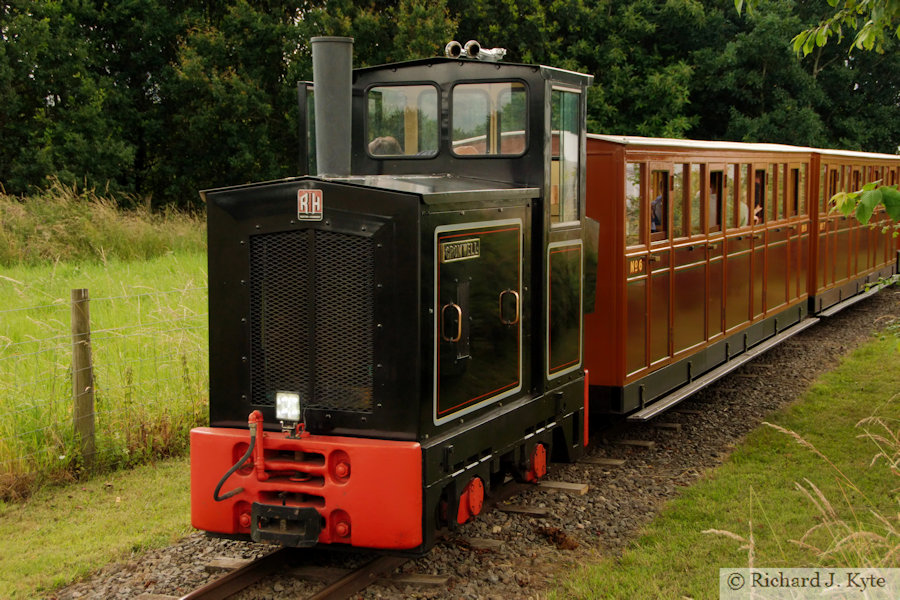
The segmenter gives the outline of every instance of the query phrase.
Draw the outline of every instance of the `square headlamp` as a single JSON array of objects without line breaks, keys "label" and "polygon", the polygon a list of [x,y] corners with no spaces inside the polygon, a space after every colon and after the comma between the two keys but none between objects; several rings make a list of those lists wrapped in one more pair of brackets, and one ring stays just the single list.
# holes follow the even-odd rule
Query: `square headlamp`
[{"label": "square headlamp", "polygon": [[283,391],[276,391],[275,398],[276,418],[281,421],[296,423],[300,422],[301,418],[300,395],[298,392]]}]

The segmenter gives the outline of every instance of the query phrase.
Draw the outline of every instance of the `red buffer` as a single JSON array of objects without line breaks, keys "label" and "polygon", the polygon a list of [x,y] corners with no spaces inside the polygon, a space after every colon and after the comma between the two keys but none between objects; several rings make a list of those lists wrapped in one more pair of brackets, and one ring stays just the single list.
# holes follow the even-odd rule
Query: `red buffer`
[{"label": "red buffer", "polygon": [[[319,543],[342,543],[360,547],[405,549],[416,548],[422,543],[422,455],[419,443],[356,438],[262,431],[262,416],[255,410],[250,419],[250,430],[226,428],[198,428],[191,431],[192,525],[198,529],[225,534],[248,534],[258,540],[271,539],[283,542],[285,535],[294,536],[293,545],[310,546]],[[244,458],[252,444],[249,458]],[[377,502],[389,498],[390,502]]]}]

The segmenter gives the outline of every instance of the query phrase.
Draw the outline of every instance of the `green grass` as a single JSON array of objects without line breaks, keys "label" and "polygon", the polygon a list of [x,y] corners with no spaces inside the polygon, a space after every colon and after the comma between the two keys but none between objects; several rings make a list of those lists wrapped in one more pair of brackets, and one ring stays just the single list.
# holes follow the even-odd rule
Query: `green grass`
[{"label": "green grass", "polygon": [[[797,433],[829,459],[824,459],[789,435],[765,426],[753,432],[734,452],[727,462],[667,505],[632,546],[619,557],[607,557],[565,576],[556,593],[557,598],[612,598],[645,599],[670,598],[718,598],[718,568],[755,566],[776,567],[830,566],[835,567],[857,567],[875,563],[889,551],[875,544],[824,554],[790,541],[800,540],[823,551],[853,530],[886,535],[887,528],[872,513],[884,515],[896,531],[887,535],[887,543],[897,549],[898,479],[881,460],[869,466],[878,449],[857,425],[860,420],[875,414],[885,418],[895,432],[900,414],[900,358],[895,337],[887,336],[861,347],[836,370],[822,377],[801,401],[773,415],[768,421]],[[835,511],[834,518],[825,519],[810,498],[819,498],[811,485],[815,486]],[[896,554],[883,566],[900,567],[900,557]],[[709,530],[728,531],[744,541],[723,534],[704,533]],[[810,497],[796,486],[802,483]]]},{"label": "green grass", "polygon": [[144,550],[167,545],[190,532],[188,458],[178,458],[115,473],[85,482],[61,487],[50,486],[40,490],[26,502],[7,504],[0,501],[0,538],[4,542],[0,555],[0,598],[15,600],[42,597],[55,588],[76,580],[111,561],[124,560]]},{"label": "green grass", "polygon": [[178,252],[136,262],[113,259],[104,262],[21,265],[4,269],[0,284],[0,398],[0,471],[0,499],[26,495],[44,480],[77,475],[80,468],[72,424],[71,339],[71,288],[89,288],[95,387],[95,425],[100,469],[134,465],[152,457],[180,454],[187,450],[187,431],[206,417],[208,374],[206,252]]}]

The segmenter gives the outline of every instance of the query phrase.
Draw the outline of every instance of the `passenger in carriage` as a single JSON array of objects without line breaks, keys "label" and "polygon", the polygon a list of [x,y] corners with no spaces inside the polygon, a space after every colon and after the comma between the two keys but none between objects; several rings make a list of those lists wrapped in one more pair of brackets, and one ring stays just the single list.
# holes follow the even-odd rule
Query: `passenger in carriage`
[{"label": "passenger in carriage", "polygon": [[663,194],[661,193],[651,202],[651,232],[654,233],[662,231],[663,225],[663,215],[664,205]]},{"label": "passenger in carriage", "polygon": [[765,192],[765,188],[766,184],[765,179],[766,175],[765,171],[761,169],[757,169],[755,172],[754,191],[754,199],[753,222],[754,225],[762,222],[764,218]]}]

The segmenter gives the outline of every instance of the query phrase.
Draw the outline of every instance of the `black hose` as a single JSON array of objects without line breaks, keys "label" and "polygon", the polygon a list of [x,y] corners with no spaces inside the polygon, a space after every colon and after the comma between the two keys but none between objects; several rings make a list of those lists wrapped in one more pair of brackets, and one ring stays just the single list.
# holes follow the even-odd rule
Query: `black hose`
[{"label": "black hose", "polygon": [[227,499],[243,491],[243,486],[230,491],[219,497],[219,493],[226,480],[246,462],[250,457],[254,449],[256,440],[256,432],[255,428],[251,428],[250,435],[251,438],[249,447],[245,453],[224,475],[219,482],[214,491],[214,501],[219,502]]}]

